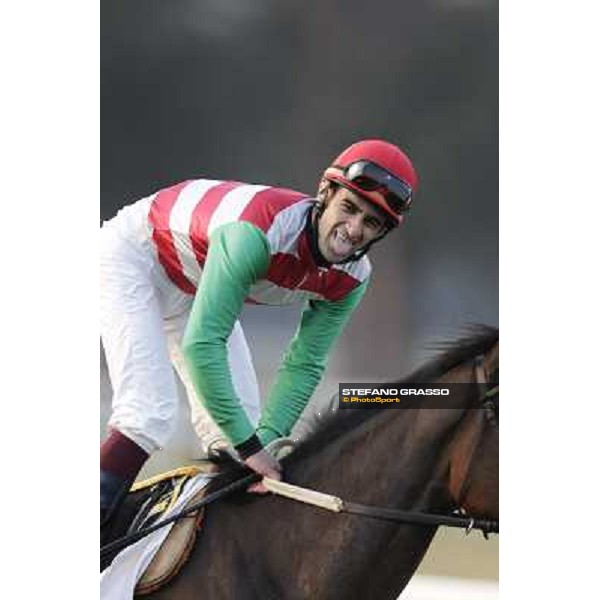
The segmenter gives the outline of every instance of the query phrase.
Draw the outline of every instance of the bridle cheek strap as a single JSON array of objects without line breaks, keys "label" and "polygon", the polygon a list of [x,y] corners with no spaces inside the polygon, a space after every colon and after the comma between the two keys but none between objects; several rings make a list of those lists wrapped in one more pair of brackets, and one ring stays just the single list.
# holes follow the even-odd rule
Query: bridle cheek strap
[{"label": "bridle cheek strap", "polygon": [[[475,408],[474,416],[475,422],[470,427],[469,435],[466,441],[464,442],[465,448],[461,453],[466,459],[458,462],[460,466],[450,472],[450,477],[449,490],[460,510],[462,510],[462,505],[470,483],[470,476],[472,467],[477,450],[482,440],[481,432],[485,424],[485,412],[479,408],[486,408],[486,404],[478,405],[483,401],[490,402],[487,398],[487,393],[478,399],[478,404]],[[488,382],[484,366],[484,360],[485,356],[482,354],[477,356],[474,360],[475,377],[478,387],[486,387]]]}]

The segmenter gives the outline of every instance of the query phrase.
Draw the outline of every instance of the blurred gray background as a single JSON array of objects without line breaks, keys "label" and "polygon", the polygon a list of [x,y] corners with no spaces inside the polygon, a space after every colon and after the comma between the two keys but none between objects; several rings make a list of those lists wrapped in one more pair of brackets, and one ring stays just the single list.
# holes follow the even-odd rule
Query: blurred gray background
[{"label": "blurred gray background", "polygon": [[[363,137],[382,137],[405,147],[418,169],[421,185],[411,213],[404,226],[372,251],[374,274],[371,290],[344,334],[331,361],[325,386],[328,392],[337,380],[375,380],[401,375],[424,359],[429,341],[454,335],[466,322],[498,323],[498,8],[496,0],[315,1],[283,0],[103,0],[101,37],[101,217],[107,220],[121,207],[161,187],[188,178],[204,176],[286,186],[314,195],[322,169],[347,145]],[[284,347],[297,323],[298,309],[249,308],[242,317],[263,387],[269,384]]]},{"label": "blurred gray background", "polygon": [[[316,399],[324,399],[336,391],[338,381],[375,381],[403,375],[427,357],[430,342],[456,335],[465,324],[475,322],[498,325],[498,4],[496,0],[359,0],[103,0],[101,7],[101,217],[108,220],[122,206],[179,180],[203,176],[285,186],[314,195],[322,170],[347,145],[364,137],[382,137],[398,144],[412,157],[422,181],[411,213],[404,226],[371,252],[374,274],[370,291],[340,340]],[[297,325],[299,308],[282,309],[247,307],[242,318],[263,391],[269,387],[286,344]],[[481,545],[460,545],[463,557],[491,556],[474,571],[493,578],[497,576],[497,543]],[[445,558],[429,553],[439,573]],[[109,397],[103,394],[102,421],[107,417]],[[456,575],[456,560],[451,559],[449,571]],[[465,574],[473,577],[473,568],[465,567]]]}]

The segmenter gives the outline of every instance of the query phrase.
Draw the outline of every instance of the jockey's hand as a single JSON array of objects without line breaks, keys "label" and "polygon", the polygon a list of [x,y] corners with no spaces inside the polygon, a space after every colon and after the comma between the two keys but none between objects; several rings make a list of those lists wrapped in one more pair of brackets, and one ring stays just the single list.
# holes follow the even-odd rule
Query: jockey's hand
[{"label": "jockey's hand", "polygon": [[[265,450],[263,449],[245,459],[244,463],[254,471],[264,476],[277,480],[281,480],[281,466],[279,462]],[[253,493],[264,494],[268,493],[268,491],[262,482],[256,482],[249,486],[248,491]]]}]

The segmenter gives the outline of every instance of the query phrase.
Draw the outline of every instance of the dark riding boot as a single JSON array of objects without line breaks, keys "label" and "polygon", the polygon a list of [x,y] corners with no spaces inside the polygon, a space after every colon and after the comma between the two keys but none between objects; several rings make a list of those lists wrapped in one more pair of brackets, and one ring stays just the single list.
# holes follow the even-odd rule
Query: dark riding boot
[{"label": "dark riding boot", "polygon": [[109,539],[114,517],[126,496],[129,489],[149,455],[146,451],[133,441],[116,429],[110,429],[101,444],[100,451],[100,509],[101,543],[102,547]]},{"label": "dark riding boot", "polygon": [[100,469],[100,516],[101,538],[101,545],[104,545],[108,534],[108,525],[118,510],[126,496],[131,485],[131,481],[120,476]]},{"label": "dark riding boot", "polygon": [[116,429],[110,429],[100,447],[100,492],[101,526],[106,523],[116,511],[149,455],[144,449]]}]

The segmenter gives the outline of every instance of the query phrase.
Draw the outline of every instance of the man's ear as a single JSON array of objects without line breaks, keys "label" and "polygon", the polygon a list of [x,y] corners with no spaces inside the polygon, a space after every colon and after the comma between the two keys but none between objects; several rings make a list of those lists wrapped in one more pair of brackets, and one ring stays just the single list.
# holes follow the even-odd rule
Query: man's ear
[{"label": "man's ear", "polygon": [[334,191],[333,187],[328,180],[322,179],[319,185],[317,197],[320,202],[326,202]]}]

